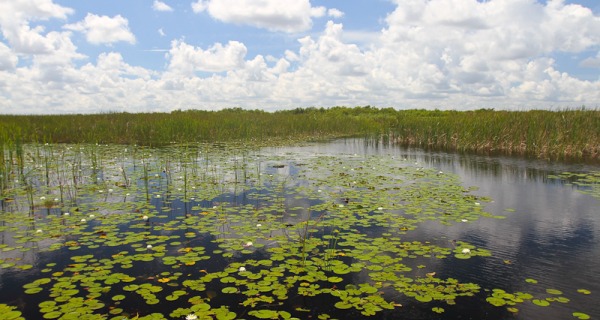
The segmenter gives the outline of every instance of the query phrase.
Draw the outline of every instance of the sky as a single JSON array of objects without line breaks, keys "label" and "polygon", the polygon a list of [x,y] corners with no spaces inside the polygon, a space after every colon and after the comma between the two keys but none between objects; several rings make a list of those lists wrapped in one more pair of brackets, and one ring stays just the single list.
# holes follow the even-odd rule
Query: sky
[{"label": "sky", "polygon": [[463,110],[490,108],[506,110],[600,108],[600,0],[186,0],[0,0],[0,114],[55,114],[121,112],[166,112],[191,109],[216,110],[235,107],[271,111],[301,107],[363,106]]}]

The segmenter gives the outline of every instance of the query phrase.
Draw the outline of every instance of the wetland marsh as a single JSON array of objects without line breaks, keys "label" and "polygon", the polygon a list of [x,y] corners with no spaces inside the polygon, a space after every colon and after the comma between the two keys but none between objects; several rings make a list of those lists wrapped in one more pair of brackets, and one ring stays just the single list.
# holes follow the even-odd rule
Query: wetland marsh
[{"label": "wetland marsh", "polygon": [[465,155],[401,148],[378,140],[344,139],[293,146],[252,148],[241,144],[201,144],[153,148],[130,145],[64,144],[30,144],[5,152],[2,182],[2,210],[0,218],[0,319],[207,319],[362,319],[532,319],[596,318],[600,313],[595,297],[600,289],[600,215],[599,168],[593,165],[563,164],[515,158]]}]

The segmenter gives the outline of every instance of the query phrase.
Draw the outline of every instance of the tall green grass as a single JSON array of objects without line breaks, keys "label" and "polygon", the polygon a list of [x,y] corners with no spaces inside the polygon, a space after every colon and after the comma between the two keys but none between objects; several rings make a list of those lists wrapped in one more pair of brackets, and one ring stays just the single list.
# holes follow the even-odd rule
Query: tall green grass
[{"label": "tall green grass", "polygon": [[0,138],[4,144],[18,142],[87,143],[114,143],[158,146],[173,143],[243,140],[261,141],[291,139],[321,138],[350,136],[383,135],[395,143],[426,148],[476,152],[514,154],[546,158],[579,158],[600,160],[600,110],[526,111],[497,111],[484,109],[475,111],[405,110],[381,109],[368,107],[303,108],[274,112],[236,108],[217,111],[176,111],[169,113],[118,113],[63,115],[0,115]]},{"label": "tall green grass", "polygon": [[397,117],[399,121],[393,133],[395,141],[408,145],[414,145],[429,148],[486,153],[518,154],[544,158],[571,158],[600,159],[600,110],[578,110],[552,111],[535,110],[522,112],[483,110],[459,112],[455,111],[413,111],[401,112],[404,116]]}]

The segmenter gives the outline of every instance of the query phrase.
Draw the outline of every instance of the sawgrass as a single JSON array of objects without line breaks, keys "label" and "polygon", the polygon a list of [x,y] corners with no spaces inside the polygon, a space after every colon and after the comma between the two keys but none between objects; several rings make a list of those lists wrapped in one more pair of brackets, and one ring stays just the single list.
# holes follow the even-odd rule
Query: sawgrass
[{"label": "sawgrass", "polygon": [[486,109],[471,111],[410,110],[381,109],[368,106],[364,107],[304,108],[274,112],[236,108],[217,111],[176,111],[169,113],[116,113],[60,115],[0,115],[0,139],[6,144],[34,142],[71,143],[112,143],[156,146],[174,143],[241,140],[252,141],[267,141],[291,139],[318,139],[349,136],[383,136],[393,143],[432,149],[484,153],[514,154],[544,158],[570,158],[600,160],[600,111],[580,109],[555,111],[536,110],[526,111],[497,111]]}]

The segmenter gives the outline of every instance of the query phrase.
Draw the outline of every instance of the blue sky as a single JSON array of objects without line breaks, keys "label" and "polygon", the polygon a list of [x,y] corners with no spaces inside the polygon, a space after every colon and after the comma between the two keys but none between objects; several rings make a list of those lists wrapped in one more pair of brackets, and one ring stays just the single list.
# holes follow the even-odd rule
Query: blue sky
[{"label": "blue sky", "polygon": [[486,108],[523,110],[537,108],[551,109],[586,106],[592,108],[600,107],[600,1],[594,0],[307,0],[135,0],[121,1],[14,0],[0,2],[0,114],[90,113],[112,111],[147,112],[194,108],[215,110],[227,107],[273,110],[313,106],[358,105],[403,108],[469,109]]}]

